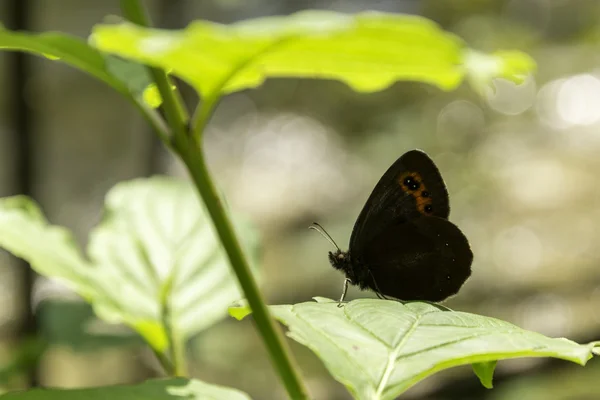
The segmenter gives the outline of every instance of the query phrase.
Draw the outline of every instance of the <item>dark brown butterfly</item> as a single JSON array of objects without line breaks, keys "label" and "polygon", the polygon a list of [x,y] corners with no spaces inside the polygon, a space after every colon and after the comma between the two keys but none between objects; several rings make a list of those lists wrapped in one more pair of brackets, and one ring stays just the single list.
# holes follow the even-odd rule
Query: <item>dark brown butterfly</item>
[{"label": "dark brown butterfly", "polygon": [[[413,150],[404,154],[388,169],[374,188],[354,226],[348,251],[329,252],[329,259],[333,267],[344,272],[346,277],[340,303],[344,300],[348,284],[357,285],[361,290],[370,289],[380,295],[405,300],[441,301],[457,293],[470,274],[473,255],[467,239],[457,226],[447,220],[450,212],[448,193],[440,173],[432,160],[423,151]],[[322,228],[316,223],[311,228]]]}]

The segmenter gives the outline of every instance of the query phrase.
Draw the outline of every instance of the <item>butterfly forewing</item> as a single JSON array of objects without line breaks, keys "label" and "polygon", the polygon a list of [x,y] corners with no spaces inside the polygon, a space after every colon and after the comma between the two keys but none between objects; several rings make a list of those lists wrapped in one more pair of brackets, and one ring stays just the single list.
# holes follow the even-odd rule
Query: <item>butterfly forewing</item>
[{"label": "butterfly forewing", "polygon": [[350,250],[361,253],[366,243],[386,229],[391,222],[399,223],[406,222],[424,215],[441,217],[447,219],[450,211],[447,191],[440,173],[434,163],[424,152],[417,150],[412,150],[401,156],[385,173],[379,181],[368,199],[355,224],[350,241]]}]

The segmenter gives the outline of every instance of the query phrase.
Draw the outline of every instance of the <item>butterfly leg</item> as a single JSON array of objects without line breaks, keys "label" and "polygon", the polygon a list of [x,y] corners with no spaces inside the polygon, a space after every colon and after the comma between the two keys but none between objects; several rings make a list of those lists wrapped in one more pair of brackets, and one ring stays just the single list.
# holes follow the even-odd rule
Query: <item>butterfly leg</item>
[{"label": "butterfly leg", "polygon": [[349,283],[351,283],[351,280],[347,278],[345,278],[344,283],[342,294],[338,303],[338,307],[342,307],[342,302],[343,302],[346,295]]},{"label": "butterfly leg", "polygon": [[391,300],[391,299],[382,294],[377,291],[375,291],[376,296],[380,299]]},{"label": "butterfly leg", "polygon": [[375,291],[376,296],[380,299],[391,300],[381,293],[377,285],[377,283],[371,271],[369,269],[369,272],[373,280],[374,285],[376,290]]}]

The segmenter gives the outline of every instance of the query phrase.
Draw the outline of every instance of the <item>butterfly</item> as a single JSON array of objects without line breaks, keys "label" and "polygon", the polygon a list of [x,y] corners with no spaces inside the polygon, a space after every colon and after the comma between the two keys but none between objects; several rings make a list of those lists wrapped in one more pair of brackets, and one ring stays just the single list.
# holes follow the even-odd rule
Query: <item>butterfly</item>
[{"label": "butterfly", "polygon": [[372,290],[380,297],[391,297],[402,300],[421,300],[439,302],[457,293],[471,274],[473,255],[468,240],[458,227],[448,220],[450,210],[448,193],[438,168],[427,154],[419,150],[411,150],[399,157],[384,174],[376,185],[356,221],[351,235],[348,252],[342,251],[320,225],[314,223],[311,228],[318,230],[328,238],[338,251],[329,252],[329,261],[334,268],[343,272],[346,277],[338,306],[342,305],[349,284],[356,285],[362,290]]}]

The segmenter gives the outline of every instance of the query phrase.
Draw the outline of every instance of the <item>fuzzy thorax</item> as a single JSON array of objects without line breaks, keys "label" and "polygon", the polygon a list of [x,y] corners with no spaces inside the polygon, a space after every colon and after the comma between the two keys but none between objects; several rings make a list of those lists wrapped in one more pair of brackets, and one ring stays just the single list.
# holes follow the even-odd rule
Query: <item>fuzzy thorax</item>
[{"label": "fuzzy thorax", "polygon": [[349,252],[345,252],[338,250],[335,252],[329,252],[329,261],[334,268],[343,272],[353,285],[357,285],[363,290],[368,288],[369,273],[367,267],[360,264],[357,260],[353,260]]}]

